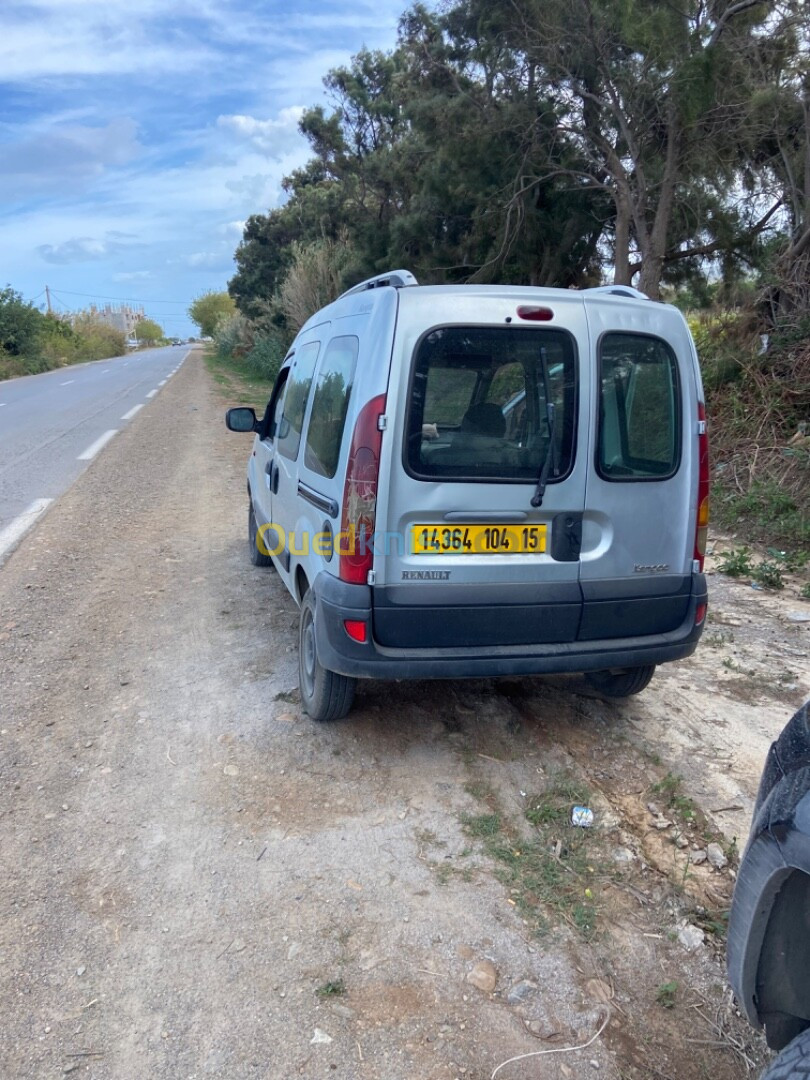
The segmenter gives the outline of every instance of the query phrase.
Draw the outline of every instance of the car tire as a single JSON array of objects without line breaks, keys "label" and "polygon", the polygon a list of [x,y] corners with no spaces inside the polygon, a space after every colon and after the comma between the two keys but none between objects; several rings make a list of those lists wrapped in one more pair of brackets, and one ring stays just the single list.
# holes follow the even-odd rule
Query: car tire
[{"label": "car tire", "polygon": [[787,1045],[761,1076],[759,1080],[808,1080],[810,1076],[810,1027],[802,1032]]},{"label": "car tire", "polygon": [[319,721],[328,721],[340,719],[346,716],[353,702],[356,679],[324,669],[318,658],[316,636],[316,605],[312,590],[308,590],[302,601],[300,615],[299,652],[299,685],[302,704],[307,714],[313,719]]},{"label": "car tire", "polygon": [[252,502],[249,503],[248,525],[249,553],[251,563],[256,566],[272,566],[272,558],[260,550],[258,546],[261,539],[258,532],[258,527]]},{"label": "car tire", "polygon": [[618,671],[608,670],[600,670],[586,673],[586,679],[589,685],[605,696],[620,698],[627,697],[638,693],[645,689],[651,680],[655,671],[655,665],[646,665]]}]

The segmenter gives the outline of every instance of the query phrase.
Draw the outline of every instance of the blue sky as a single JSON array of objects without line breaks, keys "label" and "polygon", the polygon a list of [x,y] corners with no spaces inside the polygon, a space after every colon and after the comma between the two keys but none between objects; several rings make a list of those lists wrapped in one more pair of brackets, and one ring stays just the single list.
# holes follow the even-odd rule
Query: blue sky
[{"label": "blue sky", "polygon": [[48,285],[57,311],[119,300],[138,303],[174,337],[196,332],[184,311],[200,292],[223,289],[234,271],[233,256],[246,217],[280,205],[282,178],[310,156],[296,124],[304,108],[326,101],[322,77],[363,47],[389,49],[395,44],[397,22],[408,0],[42,0],[21,3],[3,0],[0,22],[0,289],[7,284],[40,306]]}]

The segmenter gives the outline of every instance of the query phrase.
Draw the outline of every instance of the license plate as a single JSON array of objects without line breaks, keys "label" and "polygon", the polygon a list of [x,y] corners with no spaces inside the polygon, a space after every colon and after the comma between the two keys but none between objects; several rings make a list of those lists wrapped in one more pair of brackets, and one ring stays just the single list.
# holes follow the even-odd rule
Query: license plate
[{"label": "license plate", "polygon": [[490,554],[541,554],[546,551],[546,524],[534,525],[450,525],[416,524],[411,526],[411,549],[416,555],[466,554],[473,555]]}]

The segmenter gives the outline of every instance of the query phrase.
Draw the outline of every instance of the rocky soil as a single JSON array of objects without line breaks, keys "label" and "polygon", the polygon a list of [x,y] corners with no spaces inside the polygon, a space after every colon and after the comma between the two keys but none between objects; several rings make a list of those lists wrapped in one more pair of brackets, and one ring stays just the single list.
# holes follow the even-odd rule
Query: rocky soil
[{"label": "rocky soil", "polygon": [[[0,801],[3,878],[0,882],[0,1076],[19,1078],[343,1078],[347,1080],[471,1080],[582,1077],[728,1080],[753,1074],[768,1054],[736,1014],[722,974],[724,918],[766,748],[810,690],[808,605],[794,583],[777,596],[712,573],[709,625],[696,657],[661,669],[646,692],[624,703],[606,703],[576,678],[363,684],[347,721],[319,726],[301,714],[297,689],[297,609],[272,572],[247,563],[244,473],[248,441],[227,433],[221,419],[226,399],[194,356],[53,508],[0,570]],[[595,813],[592,829],[572,828],[569,809],[582,798]]]}]

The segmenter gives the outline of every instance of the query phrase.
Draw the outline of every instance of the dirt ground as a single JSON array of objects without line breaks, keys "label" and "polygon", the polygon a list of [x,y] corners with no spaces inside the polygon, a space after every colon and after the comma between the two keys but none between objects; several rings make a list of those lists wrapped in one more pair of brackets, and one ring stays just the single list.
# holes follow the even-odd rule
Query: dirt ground
[{"label": "dirt ground", "polygon": [[[0,885],[0,1076],[12,1078],[340,1078],[351,1080],[550,1080],[585,1077],[731,1080],[752,1074],[767,1057],[761,1040],[739,1020],[723,978],[723,918],[733,885],[735,842],[742,847],[767,746],[810,691],[808,611],[793,582],[778,596],[711,574],[708,631],[695,658],[661,669],[646,692],[624,703],[606,703],[576,678],[363,684],[348,720],[320,726],[301,714],[297,690],[297,610],[272,571],[252,568],[247,560],[244,470],[249,442],[224,430],[222,392],[195,355],[30,533],[0,571],[0,801],[3,875]],[[592,830],[571,828],[568,801],[581,791],[595,813]]]}]

